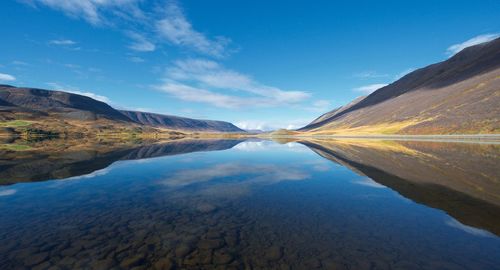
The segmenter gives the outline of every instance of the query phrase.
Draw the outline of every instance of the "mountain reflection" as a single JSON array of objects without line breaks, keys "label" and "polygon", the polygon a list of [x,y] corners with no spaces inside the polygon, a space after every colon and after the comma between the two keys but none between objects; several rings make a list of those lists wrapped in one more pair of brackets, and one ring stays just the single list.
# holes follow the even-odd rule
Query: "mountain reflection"
[{"label": "mountain reflection", "polygon": [[121,142],[105,141],[101,142],[85,141],[67,141],[59,140],[38,142],[33,144],[31,149],[24,151],[16,151],[0,150],[0,185],[5,185],[23,182],[31,182],[55,179],[65,179],[85,176],[106,168],[116,161],[123,160],[135,160],[204,151],[213,151],[229,149],[243,141],[234,139],[181,139],[154,143],[125,141]]},{"label": "mountain reflection", "polygon": [[[496,269],[500,247],[498,184],[498,148],[494,145],[412,142],[400,142],[337,140],[279,141],[212,139],[198,140],[181,139],[156,143],[144,141],[98,142],[41,141],[29,144],[30,149],[19,151],[1,150],[0,175],[3,184],[13,184],[0,187],[0,269],[108,269]],[[18,182],[41,181],[46,179],[60,180],[14,185]],[[210,150],[206,153],[177,155]],[[145,160],[163,156],[171,157]]]},{"label": "mountain reflection", "polygon": [[346,140],[304,140],[299,142],[307,146],[321,156],[336,163],[340,164],[363,176],[367,176],[375,182],[363,181],[357,183],[377,187],[382,185],[390,188],[407,198],[424,205],[443,210],[465,225],[485,229],[500,236],[500,178],[498,165],[500,160],[500,146],[495,144],[455,143],[446,142],[386,141],[364,140]]},{"label": "mountain reflection", "polygon": [[[407,198],[424,205],[443,210],[464,225],[487,230],[500,236],[500,189],[498,164],[500,149],[500,145],[488,144],[400,141],[354,140],[315,140],[280,141],[299,154],[306,149],[297,144],[303,144],[324,158],[348,168],[361,176],[351,183],[376,188],[390,188]],[[233,148],[238,151],[250,152],[268,150],[280,145],[266,141],[229,139],[181,139],[154,143],[140,141],[132,142],[51,141],[33,142],[30,150],[20,151],[0,150],[0,185],[56,179],[76,180],[106,174],[109,166],[118,160],[134,160],[204,151],[215,151]],[[312,179],[309,170],[320,171],[329,170],[324,164],[304,164],[300,166],[268,163],[244,163],[235,161],[231,162],[209,164],[196,168],[176,168],[157,182],[174,197],[188,203],[193,196],[203,197],[202,203],[214,204],[217,199],[236,198],[246,194],[255,187],[288,181]],[[0,196],[8,196],[14,193],[16,189],[4,189]],[[231,179],[226,181],[220,179]]]}]

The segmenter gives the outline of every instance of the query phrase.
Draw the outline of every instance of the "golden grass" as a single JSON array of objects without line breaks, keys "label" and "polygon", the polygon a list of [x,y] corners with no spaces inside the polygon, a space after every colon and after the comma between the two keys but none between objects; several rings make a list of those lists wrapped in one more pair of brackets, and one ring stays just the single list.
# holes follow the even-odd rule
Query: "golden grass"
[{"label": "golden grass", "polygon": [[416,119],[404,121],[388,123],[384,123],[366,126],[354,127],[337,127],[330,129],[324,130],[324,127],[303,133],[306,135],[387,135],[398,134],[402,129],[424,122],[432,120],[433,119],[429,119],[421,120]]},{"label": "golden grass", "polygon": [[345,138],[338,139],[331,140],[313,139],[307,139],[304,141],[310,141],[318,144],[323,146],[331,144],[332,145],[341,145],[347,147],[358,147],[374,149],[381,151],[387,151],[397,153],[403,153],[409,155],[418,156],[427,155],[413,149],[409,148],[397,141],[396,141],[369,139]]}]

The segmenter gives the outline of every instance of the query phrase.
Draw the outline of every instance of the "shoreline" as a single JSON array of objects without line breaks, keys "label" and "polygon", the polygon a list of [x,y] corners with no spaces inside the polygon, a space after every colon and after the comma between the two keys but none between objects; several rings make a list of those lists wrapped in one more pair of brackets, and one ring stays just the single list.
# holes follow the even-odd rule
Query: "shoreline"
[{"label": "shoreline", "polygon": [[500,134],[465,134],[433,135],[300,135],[277,135],[257,136],[261,138],[283,138],[290,139],[294,138],[299,139],[357,139],[380,140],[409,141],[423,141],[446,142],[482,143],[500,144]]}]

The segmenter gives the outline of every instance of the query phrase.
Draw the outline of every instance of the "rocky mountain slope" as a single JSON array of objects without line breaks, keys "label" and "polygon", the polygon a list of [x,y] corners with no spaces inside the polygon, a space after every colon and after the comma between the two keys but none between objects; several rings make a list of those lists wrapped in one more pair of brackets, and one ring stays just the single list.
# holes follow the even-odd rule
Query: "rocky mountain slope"
[{"label": "rocky mountain slope", "polygon": [[379,89],[366,97],[355,101],[345,107],[325,114],[298,131],[316,134],[455,134],[500,133],[500,75],[500,38],[492,41],[473,46],[465,49],[445,61],[422,68],[410,73],[391,84]]}]

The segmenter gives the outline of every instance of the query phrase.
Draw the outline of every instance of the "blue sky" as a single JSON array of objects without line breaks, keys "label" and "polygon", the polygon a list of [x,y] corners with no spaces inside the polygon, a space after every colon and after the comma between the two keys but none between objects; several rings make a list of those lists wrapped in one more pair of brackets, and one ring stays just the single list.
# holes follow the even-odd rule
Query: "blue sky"
[{"label": "blue sky", "polygon": [[221,1],[201,1],[81,0],[77,1],[55,0],[0,1],[1,34],[0,51],[0,83],[24,86],[63,90],[84,94],[108,102],[114,107],[201,118],[231,121],[244,128],[298,128],[324,112],[347,103],[357,97],[393,81],[411,70],[445,59],[465,46],[492,39],[500,34],[500,1],[342,1]]}]

